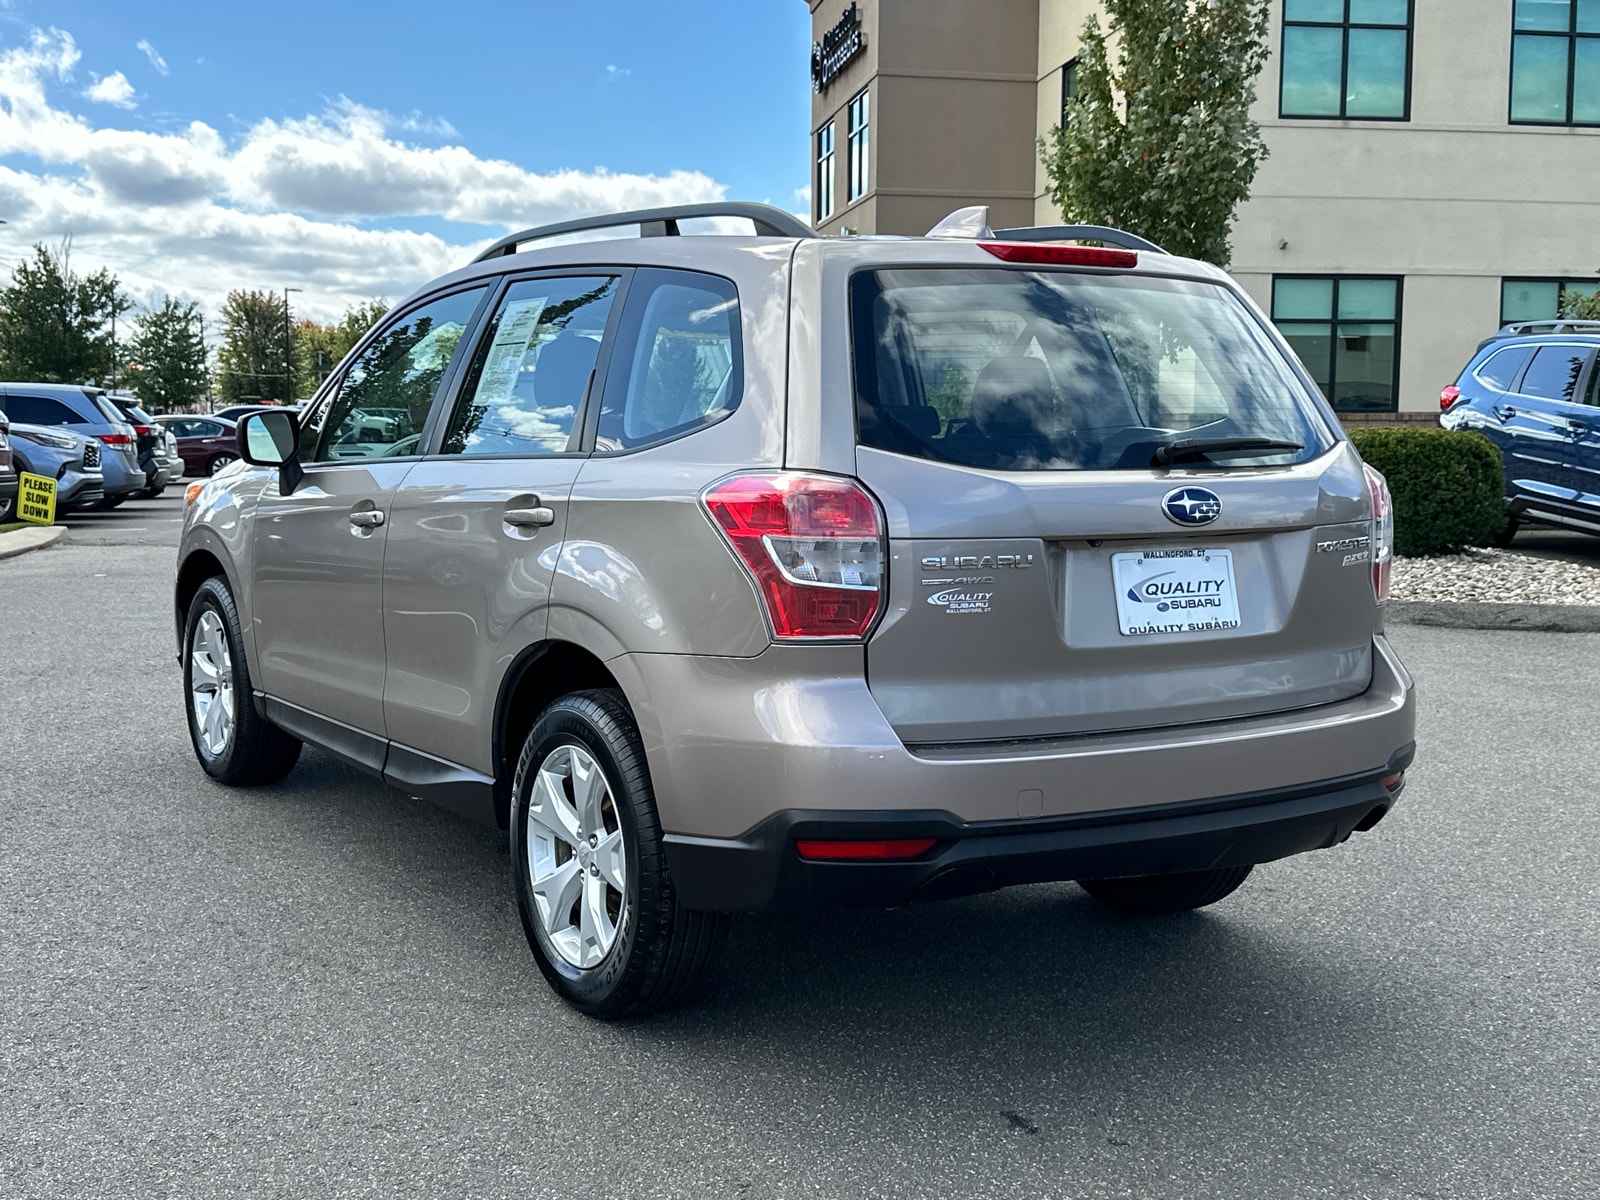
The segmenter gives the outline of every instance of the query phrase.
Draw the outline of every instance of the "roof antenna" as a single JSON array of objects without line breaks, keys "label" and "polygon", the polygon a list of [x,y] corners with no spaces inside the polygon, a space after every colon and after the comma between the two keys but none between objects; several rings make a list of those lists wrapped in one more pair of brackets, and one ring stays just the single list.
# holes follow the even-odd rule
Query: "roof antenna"
[{"label": "roof antenna", "polygon": [[988,206],[979,205],[958,209],[939,221],[925,236],[932,239],[980,239],[993,240],[995,236],[988,223]]}]

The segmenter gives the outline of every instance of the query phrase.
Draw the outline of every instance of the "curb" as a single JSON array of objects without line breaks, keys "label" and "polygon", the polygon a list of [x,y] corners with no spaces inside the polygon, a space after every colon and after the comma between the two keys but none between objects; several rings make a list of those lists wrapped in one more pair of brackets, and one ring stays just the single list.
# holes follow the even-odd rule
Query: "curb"
[{"label": "curb", "polygon": [[68,530],[65,525],[50,525],[30,529],[16,530],[0,535],[0,560],[10,558],[34,550],[42,549],[53,545],[67,536]]},{"label": "curb", "polygon": [[1600,633],[1600,606],[1560,604],[1506,604],[1475,602],[1438,602],[1413,601],[1388,603],[1388,620],[1394,624],[1481,630],[1503,630],[1566,633]]}]

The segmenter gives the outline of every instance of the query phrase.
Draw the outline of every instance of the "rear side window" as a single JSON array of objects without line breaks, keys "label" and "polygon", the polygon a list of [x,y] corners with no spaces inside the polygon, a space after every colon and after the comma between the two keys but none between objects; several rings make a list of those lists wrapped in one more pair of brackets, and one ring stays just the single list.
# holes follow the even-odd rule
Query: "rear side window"
[{"label": "rear side window", "polygon": [[1302,448],[1242,458],[1217,456],[1216,463],[1267,465],[1306,461],[1333,443],[1305,388],[1261,326],[1231,293],[1217,285],[1189,281],[982,268],[864,271],[851,281],[851,311],[859,441],[866,446],[962,465],[1003,470],[1147,469],[1157,447],[1188,438],[1264,438]]},{"label": "rear side window", "polygon": [[107,420],[113,424],[127,424],[133,420],[117,405],[103,394],[86,392],[85,395],[89,400]]},{"label": "rear side window", "polygon": [[743,392],[739,305],[734,284],[722,278],[687,272],[643,269],[635,273],[610,367],[599,419],[597,449],[603,452],[633,449],[673,438],[720,421],[736,408]]},{"label": "rear side window", "polygon": [[1579,346],[1547,346],[1539,347],[1521,382],[1519,393],[1527,396],[1569,402],[1574,402],[1579,379],[1593,351]]},{"label": "rear side window", "polygon": [[444,454],[479,455],[548,455],[566,452],[596,364],[618,282],[616,276],[546,278],[516,281],[508,290],[483,337],[466,376],[440,451]]},{"label": "rear side window", "polygon": [[1517,376],[1532,355],[1532,348],[1527,346],[1506,348],[1492,355],[1473,372],[1480,381],[1502,392],[1509,392]]},{"label": "rear side window", "polygon": [[6,410],[10,420],[17,423],[57,426],[89,423],[83,416],[58,400],[46,397],[13,395],[5,399]]}]

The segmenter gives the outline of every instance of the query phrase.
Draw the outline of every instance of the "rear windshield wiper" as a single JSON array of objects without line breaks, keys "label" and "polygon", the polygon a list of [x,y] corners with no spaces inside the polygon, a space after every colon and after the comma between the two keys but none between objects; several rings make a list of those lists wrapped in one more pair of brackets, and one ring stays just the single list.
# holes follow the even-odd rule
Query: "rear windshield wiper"
[{"label": "rear windshield wiper", "polygon": [[1259,437],[1217,437],[1179,439],[1159,445],[1151,457],[1150,466],[1157,467],[1202,460],[1213,455],[1253,455],[1300,451],[1304,447],[1298,443]]}]

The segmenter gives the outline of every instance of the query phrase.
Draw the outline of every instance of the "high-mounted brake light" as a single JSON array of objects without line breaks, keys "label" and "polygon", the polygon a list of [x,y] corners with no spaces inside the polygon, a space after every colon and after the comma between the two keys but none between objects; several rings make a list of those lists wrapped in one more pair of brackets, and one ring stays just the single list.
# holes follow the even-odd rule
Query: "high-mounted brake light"
[{"label": "high-mounted brake light", "polygon": [[1461,398],[1461,391],[1456,387],[1452,385],[1444,387],[1440,394],[1440,411],[1447,411]]},{"label": "high-mounted brake light", "polygon": [[1139,253],[1129,250],[1069,245],[1034,243],[1015,243],[983,240],[976,243],[993,255],[1007,262],[1123,268],[1137,267]]},{"label": "high-mounted brake light", "polygon": [[801,858],[826,861],[879,861],[912,859],[920,856],[936,844],[936,838],[875,840],[796,840],[796,849]]},{"label": "high-mounted brake light", "polygon": [[1372,514],[1371,566],[1372,585],[1376,602],[1380,604],[1388,602],[1394,542],[1394,520],[1392,499],[1383,475],[1370,466],[1363,464]]},{"label": "high-mounted brake light", "polygon": [[886,559],[885,524],[875,500],[854,480],[796,472],[737,474],[709,488],[701,501],[724,537],[754,578],[776,638],[784,641],[865,637],[882,607],[883,565]]}]

